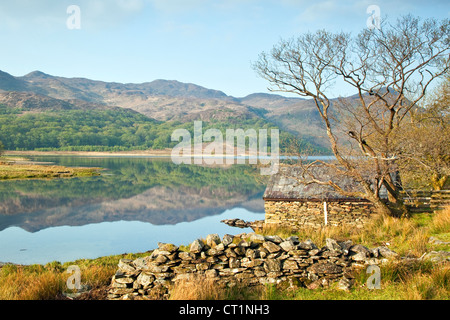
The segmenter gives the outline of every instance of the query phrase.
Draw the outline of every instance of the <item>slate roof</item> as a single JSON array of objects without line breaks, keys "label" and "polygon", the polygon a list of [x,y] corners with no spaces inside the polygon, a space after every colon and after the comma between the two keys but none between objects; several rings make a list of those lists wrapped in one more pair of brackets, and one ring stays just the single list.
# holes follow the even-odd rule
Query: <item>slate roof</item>
[{"label": "slate roof", "polygon": [[[278,173],[271,176],[263,196],[263,200],[296,200],[319,201],[336,201],[340,200],[345,201],[360,201],[366,199],[355,197],[349,197],[341,195],[330,186],[315,183],[305,184],[298,181],[310,180],[308,176],[303,177],[303,170],[301,167],[289,166],[280,166]],[[335,171],[328,167],[323,166],[315,166],[310,168],[310,172],[319,180],[326,181],[330,180],[334,182],[345,191],[362,191],[354,179],[345,175],[337,175]]]}]

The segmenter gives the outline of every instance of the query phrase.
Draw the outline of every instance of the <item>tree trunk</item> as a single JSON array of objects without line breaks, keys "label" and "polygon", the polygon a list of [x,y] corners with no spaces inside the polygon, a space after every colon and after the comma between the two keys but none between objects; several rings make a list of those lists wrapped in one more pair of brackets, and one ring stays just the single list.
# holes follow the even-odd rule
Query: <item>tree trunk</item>
[{"label": "tree trunk", "polygon": [[[408,212],[407,208],[404,204],[399,191],[392,190],[393,193],[388,192],[388,200],[387,202],[379,197],[379,194],[375,193],[368,185],[364,184],[362,185],[365,190],[366,198],[373,204],[377,212],[385,216],[400,217],[404,217],[408,216]],[[389,186],[387,189],[391,189]]]},{"label": "tree trunk", "polygon": [[397,183],[393,181],[391,176],[388,174],[388,179],[384,179],[383,184],[387,191],[388,198],[388,202],[387,206],[390,210],[392,216],[399,217],[408,217],[409,213],[408,209],[404,203],[403,198],[400,192],[402,187]]},{"label": "tree trunk", "polygon": [[400,199],[396,199],[396,201],[389,201],[388,205],[387,205],[392,213],[392,216],[397,217],[409,217],[409,211],[405,204],[404,205],[403,199],[399,198]]},{"label": "tree trunk", "polygon": [[374,205],[377,212],[383,216],[394,216],[394,214],[390,207],[383,201],[379,199],[376,200],[371,202],[374,204]]}]

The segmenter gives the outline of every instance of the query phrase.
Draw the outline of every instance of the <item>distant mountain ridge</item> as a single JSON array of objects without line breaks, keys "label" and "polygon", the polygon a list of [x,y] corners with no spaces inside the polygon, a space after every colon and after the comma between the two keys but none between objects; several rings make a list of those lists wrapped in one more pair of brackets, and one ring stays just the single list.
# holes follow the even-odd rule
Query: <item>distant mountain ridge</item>
[{"label": "distant mountain ridge", "polygon": [[[29,84],[30,90],[34,91],[47,90],[48,95],[54,95],[55,98],[67,99],[68,98],[80,98],[80,96],[84,96],[86,100],[104,99],[107,95],[118,91],[127,92],[130,94],[159,95],[176,97],[199,98],[204,98],[208,99],[213,98],[224,99],[231,98],[221,91],[206,88],[190,83],[184,83],[174,80],[168,80],[158,79],[150,82],[138,83],[127,83],[107,82],[76,77],[77,78],[69,78],[54,76],[38,71],[33,71],[21,77],[17,77],[16,80],[20,80]],[[53,90],[48,89],[48,84],[53,84]],[[67,91],[61,90],[65,88]]]},{"label": "distant mountain ridge", "polygon": [[[161,121],[176,120],[182,122],[190,122],[195,120],[212,121],[229,121],[234,118],[239,119],[255,119],[262,118],[275,124],[281,129],[300,136],[311,143],[323,146],[327,146],[327,141],[321,137],[323,127],[312,100],[299,98],[290,98],[275,94],[261,93],[255,93],[239,98],[228,96],[222,91],[210,89],[191,83],[184,83],[174,80],[164,80],[160,79],[149,82],[139,83],[127,83],[107,82],[82,78],[68,78],[50,75],[40,71],[34,71],[18,78],[0,70],[0,103],[9,104],[19,101],[23,105],[35,105],[42,109],[46,104],[63,108],[73,106],[88,108],[100,108],[119,107],[134,110],[148,117]],[[11,96],[12,91],[16,92],[15,97]]]}]

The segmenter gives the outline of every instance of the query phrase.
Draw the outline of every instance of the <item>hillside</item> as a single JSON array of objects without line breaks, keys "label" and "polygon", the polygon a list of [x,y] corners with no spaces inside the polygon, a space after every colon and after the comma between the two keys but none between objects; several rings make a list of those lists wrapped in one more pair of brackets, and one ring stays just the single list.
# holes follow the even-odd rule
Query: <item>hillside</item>
[{"label": "hillside", "polygon": [[[255,93],[242,98],[237,98],[227,95],[221,91],[209,89],[193,84],[170,80],[158,80],[142,83],[121,83],[100,81],[83,78],[68,78],[49,75],[39,71],[35,71],[20,77],[16,77],[0,71],[0,103],[9,108],[20,109],[20,114],[32,113],[39,118],[36,113],[49,111],[58,113],[71,111],[72,115],[65,114],[70,118],[76,110],[80,110],[118,112],[118,108],[136,112],[161,123],[166,122],[173,124],[190,124],[195,120],[213,123],[222,123],[221,127],[228,123],[234,127],[248,128],[255,124],[254,128],[267,127],[278,127],[281,131],[295,135],[314,147],[317,152],[324,152],[328,142],[320,136],[321,123],[310,100],[297,98],[288,98],[273,94]],[[15,145],[5,143],[6,148],[22,148]],[[11,139],[4,137],[5,133],[0,133],[0,140]],[[140,145],[144,149],[150,146],[148,142]],[[65,118],[59,114],[59,119]]]},{"label": "hillside", "polygon": [[52,76],[39,71],[34,71],[22,77],[15,78],[18,82],[28,84],[24,88],[29,92],[40,93],[53,98],[66,100],[73,99],[96,103],[100,103],[110,106],[118,106],[134,110],[154,119],[162,121],[175,120],[186,122],[195,119],[207,120],[215,115],[210,111],[221,109],[225,115],[215,116],[222,120],[226,117],[241,116],[248,118],[257,116],[233,98],[220,91],[209,89],[193,84],[183,83],[173,80],[156,80],[139,84],[127,83],[106,82],[80,78],[68,78]]},{"label": "hillside", "polygon": [[294,98],[289,98],[279,95],[274,94],[256,93],[247,96],[238,100],[243,104],[255,108],[264,112],[264,118],[286,131],[292,133],[313,144],[328,148],[328,139],[324,137],[324,127],[316,109],[314,102],[310,99]]},{"label": "hillside", "polygon": [[[158,121],[136,111],[124,108],[114,107],[77,100],[61,100],[26,92],[1,92],[0,97],[0,138],[6,150],[77,151],[104,151],[155,150],[173,148],[178,142],[171,139],[172,132],[180,128],[187,129],[193,138],[194,126],[193,120],[189,122],[169,121]],[[203,131],[212,128],[219,129],[225,138],[227,128],[243,128],[269,129],[277,126],[262,118],[226,115],[219,110],[213,110],[219,117],[213,115],[203,122]],[[280,132],[280,142],[282,150],[287,140],[294,136],[284,132]]]},{"label": "hillside", "polygon": [[0,91],[0,104],[10,108],[21,110],[23,112],[42,112],[46,111],[79,110],[105,110],[122,109],[118,107],[113,107],[102,104],[84,101],[84,100],[71,99],[65,100],[57,99],[47,96],[30,92],[6,91]]}]

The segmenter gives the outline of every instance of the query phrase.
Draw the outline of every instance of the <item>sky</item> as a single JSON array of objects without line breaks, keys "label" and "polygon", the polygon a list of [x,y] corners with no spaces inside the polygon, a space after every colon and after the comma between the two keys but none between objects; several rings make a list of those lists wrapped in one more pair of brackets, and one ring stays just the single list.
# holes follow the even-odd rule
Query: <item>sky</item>
[{"label": "sky", "polygon": [[[395,0],[387,1],[363,0],[319,0],[315,1],[295,0],[68,0],[0,0],[0,69],[15,76],[22,76],[32,71],[38,70],[55,76],[80,77],[110,82],[139,83],[162,79],[193,83],[237,97],[242,97],[255,92],[267,92],[268,82],[257,75],[252,66],[261,52],[270,50],[281,38],[287,39],[305,32],[321,29],[357,33],[367,26],[367,8],[371,5],[378,5],[382,19],[394,19],[401,15],[410,14],[424,18],[444,19],[450,17],[450,0]],[[79,7],[79,15],[70,8],[71,4]],[[336,94],[346,94],[340,92],[336,87]]]}]

